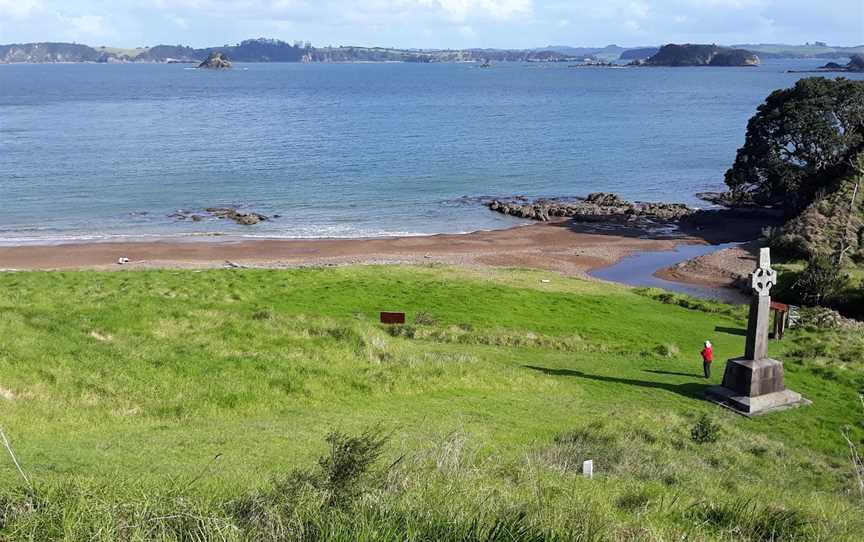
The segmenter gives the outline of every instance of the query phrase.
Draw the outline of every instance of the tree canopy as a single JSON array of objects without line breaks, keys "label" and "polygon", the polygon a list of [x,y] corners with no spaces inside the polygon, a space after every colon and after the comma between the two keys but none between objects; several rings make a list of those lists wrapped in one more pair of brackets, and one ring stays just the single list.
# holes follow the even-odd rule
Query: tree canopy
[{"label": "tree canopy", "polygon": [[864,81],[854,81],[843,78],[831,79],[814,77],[799,80],[793,88],[778,90],[769,95],[748,123],[745,144],[739,149],[733,166],[726,172],[726,183],[734,200],[755,202],[759,204],[781,206],[791,213],[797,213],[809,204],[820,191],[828,187],[848,166],[849,161],[864,149]]}]

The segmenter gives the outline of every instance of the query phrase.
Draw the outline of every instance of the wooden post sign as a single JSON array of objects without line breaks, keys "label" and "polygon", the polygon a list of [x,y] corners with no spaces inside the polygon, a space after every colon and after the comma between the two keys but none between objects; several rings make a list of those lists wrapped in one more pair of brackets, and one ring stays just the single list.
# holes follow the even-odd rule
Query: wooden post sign
[{"label": "wooden post sign", "polygon": [[789,323],[790,306],[786,304],[772,301],[770,307],[774,314],[773,337],[777,340],[782,340]]},{"label": "wooden post sign", "polygon": [[380,321],[382,324],[393,325],[400,325],[405,324],[406,320],[406,316],[404,312],[380,312]]}]

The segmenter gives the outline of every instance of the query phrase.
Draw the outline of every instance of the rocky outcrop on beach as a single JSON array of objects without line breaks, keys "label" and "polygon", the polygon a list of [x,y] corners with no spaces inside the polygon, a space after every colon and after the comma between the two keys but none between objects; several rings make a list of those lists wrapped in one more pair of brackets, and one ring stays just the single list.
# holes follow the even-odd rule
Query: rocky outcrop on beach
[{"label": "rocky outcrop on beach", "polygon": [[548,221],[554,217],[564,217],[583,222],[601,222],[630,223],[643,221],[654,222],[677,222],[696,211],[683,204],[677,203],[628,202],[615,194],[601,192],[591,194],[583,199],[540,199],[532,201],[521,197],[509,199],[494,199],[486,203],[490,210],[512,216],[541,221]]},{"label": "rocky outcrop on beach", "polygon": [[200,222],[208,218],[223,219],[231,220],[239,224],[249,226],[270,220],[268,216],[254,212],[241,211],[235,208],[225,207],[211,207],[203,210],[203,212],[193,212],[181,210],[169,215],[170,218],[183,221],[188,220],[195,222]]},{"label": "rocky outcrop on beach", "polygon": [[198,66],[199,69],[227,69],[232,68],[232,64],[226,55],[221,52],[215,51],[210,54],[207,59]]}]

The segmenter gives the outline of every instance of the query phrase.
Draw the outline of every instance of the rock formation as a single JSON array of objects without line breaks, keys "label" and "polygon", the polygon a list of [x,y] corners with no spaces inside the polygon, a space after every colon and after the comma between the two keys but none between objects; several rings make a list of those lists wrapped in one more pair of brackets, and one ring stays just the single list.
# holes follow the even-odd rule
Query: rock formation
[{"label": "rock formation", "polygon": [[232,64],[228,58],[221,52],[215,51],[210,54],[206,60],[199,65],[199,69],[228,69],[232,67]]},{"label": "rock formation", "polygon": [[607,222],[624,223],[646,221],[676,222],[695,212],[685,205],[676,203],[658,203],[628,202],[613,193],[592,193],[586,199],[540,199],[532,201],[520,197],[511,199],[495,199],[485,203],[491,210],[508,215],[540,221],[547,221],[554,217],[566,217],[585,222]]},{"label": "rock formation", "polygon": [[[253,212],[248,212],[240,211],[234,208],[222,207],[211,207],[204,210],[203,212],[217,219],[228,219],[242,225],[254,225],[271,219],[268,216]],[[180,210],[168,216],[177,220],[190,220],[194,222],[200,222],[206,219],[199,213]]]},{"label": "rock formation", "polygon": [[819,71],[842,72],[848,72],[859,73],[864,72],[864,55],[860,54],[854,54],[851,58],[849,63],[843,66],[835,62],[830,62],[821,68]]}]

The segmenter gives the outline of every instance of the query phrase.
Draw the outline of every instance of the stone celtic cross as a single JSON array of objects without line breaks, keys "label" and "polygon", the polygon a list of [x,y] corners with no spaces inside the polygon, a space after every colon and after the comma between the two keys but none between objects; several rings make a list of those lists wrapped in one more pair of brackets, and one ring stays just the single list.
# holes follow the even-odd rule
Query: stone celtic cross
[{"label": "stone celtic cross", "polygon": [[759,267],[751,274],[751,285],[754,293],[759,296],[770,296],[770,291],[777,282],[777,272],[771,267],[770,252],[770,248],[762,248],[760,254]]},{"label": "stone celtic cross", "polygon": [[769,335],[769,324],[771,299],[770,294],[771,290],[777,283],[777,272],[771,267],[770,248],[764,248],[760,250],[759,266],[751,275],[751,284],[753,295],[751,302],[746,342],[745,359],[757,361],[765,358],[767,354]]},{"label": "stone celtic cross", "polygon": [[786,389],[783,364],[779,361],[768,357],[769,327],[771,308],[771,290],[778,284],[778,273],[771,267],[770,250],[766,248],[760,250],[758,267],[751,273],[750,278],[752,291],[746,337],[745,353],[743,357],[730,359],[727,363],[724,373],[722,386],[711,387],[706,392],[709,398],[740,413],[750,416],[810,403],[798,393]]}]

